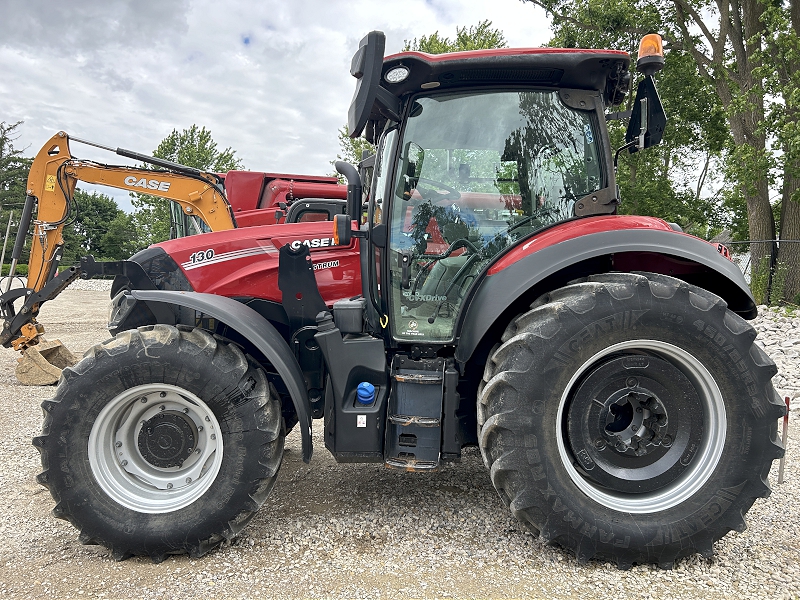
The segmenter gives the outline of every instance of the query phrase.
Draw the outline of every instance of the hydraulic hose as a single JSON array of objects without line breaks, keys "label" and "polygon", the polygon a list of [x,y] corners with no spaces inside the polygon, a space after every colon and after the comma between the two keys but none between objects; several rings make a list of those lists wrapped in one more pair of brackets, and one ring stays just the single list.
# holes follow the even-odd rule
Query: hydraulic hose
[{"label": "hydraulic hose", "polygon": [[12,279],[15,275],[16,267],[25,244],[28,229],[30,225],[34,207],[37,200],[35,196],[30,195],[26,195],[26,198],[11,258],[12,258],[5,292],[10,290]]}]

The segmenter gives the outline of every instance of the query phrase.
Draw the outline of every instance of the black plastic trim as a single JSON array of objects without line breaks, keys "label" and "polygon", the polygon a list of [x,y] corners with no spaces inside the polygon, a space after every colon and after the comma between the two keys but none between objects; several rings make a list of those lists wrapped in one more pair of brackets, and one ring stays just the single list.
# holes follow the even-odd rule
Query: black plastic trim
[{"label": "black plastic trim", "polygon": [[[135,254],[125,262],[130,263],[124,271],[115,277],[110,294],[112,298],[125,288],[132,289],[160,289],[174,291],[193,291],[193,287],[179,266],[169,254],[162,248],[158,246],[151,246]],[[107,274],[116,274],[109,271]],[[133,264],[140,268],[134,268]]]},{"label": "black plastic trim", "polygon": [[734,263],[720,255],[714,246],[698,238],[670,231],[646,230],[615,230],[581,236],[550,246],[523,258],[496,274],[484,277],[477,285],[477,291],[464,309],[457,329],[458,343],[454,358],[461,363],[466,363],[491,327],[513,303],[542,281],[581,262],[618,253],[645,252],[670,256],[692,261],[709,269],[720,276],[696,283],[726,300],[731,310],[746,319],[753,319],[757,314],[756,304],[742,273]]}]

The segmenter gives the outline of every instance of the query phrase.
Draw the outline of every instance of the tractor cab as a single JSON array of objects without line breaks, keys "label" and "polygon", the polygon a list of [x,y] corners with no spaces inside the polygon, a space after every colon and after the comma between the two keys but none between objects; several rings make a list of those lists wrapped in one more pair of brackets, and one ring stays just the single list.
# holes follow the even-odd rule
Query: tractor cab
[{"label": "tractor cab", "polygon": [[[440,55],[406,52],[383,58],[384,34],[375,31],[365,37],[352,61],[351,74],[359,80],[348,117],[351,136],[366,135],[378,148],[368,227],[379,232],[366,237],[383,250],[365,260],[377,263],[364,287],[370,293],[375,316],[385,321],[396,343],[449,344],[456,339],[458,317],[471,286],[492,261],[532,233],[583,216],[615,214],[618,201],[611,148],[605,125],[606,106],[621,102],[630,84],[627,52],[539,48],[481,50]],[[640,123],[664,124],[657,115],[664,115],[656,93]],[[378,273],[384,273],[382,289],[377,284]],[[647,146],[657,143],[655,131]]]},{"label": "tractor cab", "polygon": [[388,299],[394,338],[404,341],[451,342],[455,321],[468,287],[489,261],[531,232],[574,217],[576,203],[612,183],[603,162],[602,140],[594,110],[577,110],[562,103],[558,90],[524,90],[503,89],[469,93],[448,92],[414,98],[402,134],[397,127],[388,131],[383,141],[384,148],[396,145],[396,166],[392,175],[387,161],[381,165],[381,178],[391,182],[383,191],[381,215],[385,216],[389,232]]}]

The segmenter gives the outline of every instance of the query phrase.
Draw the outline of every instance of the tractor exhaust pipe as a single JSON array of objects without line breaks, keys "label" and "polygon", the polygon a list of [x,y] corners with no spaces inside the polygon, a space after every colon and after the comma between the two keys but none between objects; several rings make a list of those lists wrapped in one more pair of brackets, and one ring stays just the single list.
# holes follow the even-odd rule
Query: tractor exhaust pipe
[{"label": "tractor exhaust pipe", "polygon": [[334,165],[337,171],[347,179],[347,201],[348,213],[352,219],[356,219],[360,224],[361,220],[362,196],[362,184],[360,176],[357,169],[352,165],[343,161],[336,161]]}]

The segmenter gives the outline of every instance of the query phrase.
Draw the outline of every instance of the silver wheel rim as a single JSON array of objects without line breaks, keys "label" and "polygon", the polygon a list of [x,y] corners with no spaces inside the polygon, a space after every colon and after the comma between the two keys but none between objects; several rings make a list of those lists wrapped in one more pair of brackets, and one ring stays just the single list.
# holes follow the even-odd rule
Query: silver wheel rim
[{"label": "silver wheel rim", "polygon": [[[218,421],[212,411],[199,397],[179,387],[166,384],[147,384],[131,388],[111,399],[99,414],[92,427],[88,443],[89,461],[92,472],[101,489],[116,502],[129,509],[143,513],[163,513],[175,511],[190,505],[206,492],[219,473],[223,455],[223,441]],[[143,457],[137,442],[144,423],[158,414],[171,412],[178,414],[192,429],[196,441],[191,453],[180,466],[160,467],[153,465]]]},{"label": "silver wheel rim", "polygon": [[[617,511],[640,514],[666,510],[682,503],[695,494],[711,477],[721,457],[726,436],[727,423],[725,406],[720,390],[711,374],[699,360],[685,350],[665,342],[653,340],[633,340],[613,345],[597,353],[584,363],[574,374],[561,397],[557,413],[556,430],[558,450],[562,463],[574,484],[585,494],[599,504]],[[678,479],[662,489],[647,494],[627,494],[610,492],[583,477],[573,465],[573,458],[566,446],[561,425],[570,395],[581,376],[606,356],[632,350],[648,352],[667,360],[681,371],[693,383],[702,404],[705,427],[700,449],[693,459],[693,465]]]}]

